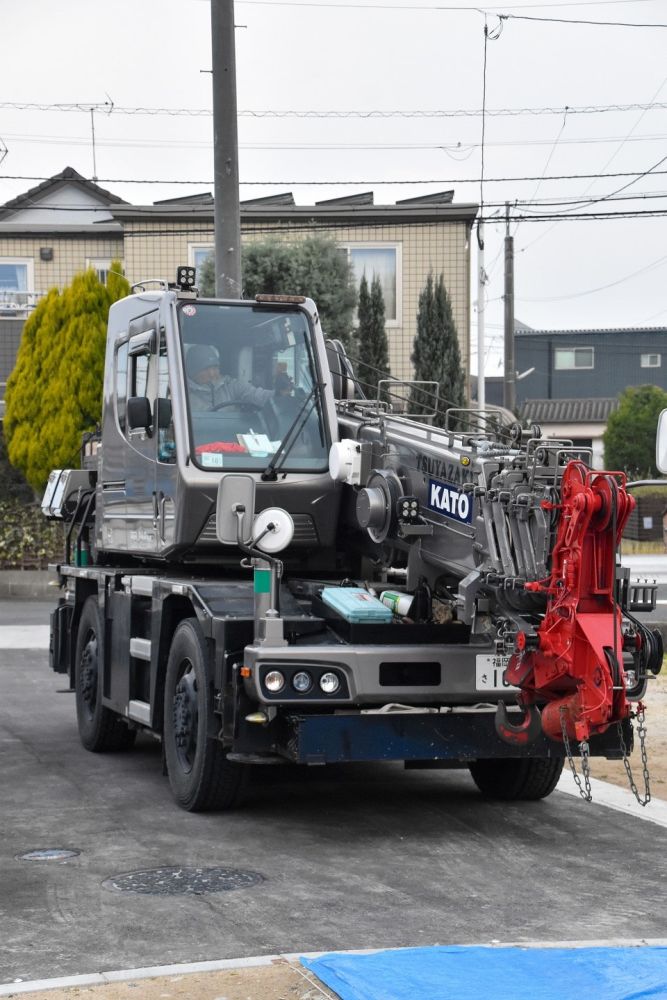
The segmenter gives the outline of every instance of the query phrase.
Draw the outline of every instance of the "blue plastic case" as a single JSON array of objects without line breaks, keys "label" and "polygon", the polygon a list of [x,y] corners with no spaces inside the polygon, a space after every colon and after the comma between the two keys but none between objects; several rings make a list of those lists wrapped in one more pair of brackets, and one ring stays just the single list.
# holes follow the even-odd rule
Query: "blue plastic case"
[{"label": "blue plastic case", "polygon": [[324,587],[321,593],[322,601],[337,612],[347,621],[351,623],[390,623],[393,619],[393,614],[391,610],[362,588],[340,587]]}]

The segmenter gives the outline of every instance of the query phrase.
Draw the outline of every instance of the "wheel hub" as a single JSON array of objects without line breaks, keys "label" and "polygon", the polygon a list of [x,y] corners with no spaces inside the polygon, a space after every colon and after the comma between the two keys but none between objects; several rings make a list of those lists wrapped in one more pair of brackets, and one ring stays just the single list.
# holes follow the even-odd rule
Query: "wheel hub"
[{"label": "wheel hub", "polygon": [[96,704],[98,673],[97,646],[97,639],[94,637],[87,642],[82,654],[81,663],[81,694],[84,702],[91,712]]},{"label": "wheel hub", "polygon": [[172,719],[175,745],[180,763],[185,771],[189,771],[193,765],[197,749],[198,708],[196,676],[190,666],[181,677],[174,690]]},{"label": "wheel hub", "polygon": [[174,723],[174,733],[177,746],[182,748],[186,746],[191,736],[192,720],[192,714],[189,696],[184,684],[181,680],[177,688],[174,700],[174,711],[173,715]]}]

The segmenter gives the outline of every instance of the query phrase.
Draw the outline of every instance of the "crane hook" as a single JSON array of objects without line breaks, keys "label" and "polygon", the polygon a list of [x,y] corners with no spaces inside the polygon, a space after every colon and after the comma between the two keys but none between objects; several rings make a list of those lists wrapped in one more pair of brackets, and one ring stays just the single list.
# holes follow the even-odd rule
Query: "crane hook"
[{"label": "crane hook", "polygon": [[534,742],[542,732],[541,718],[539,710],[535,705],[523,706],[525,713],[521,722],[516,725],[510,722],[506,705],[502,700],[498,705],[495,717],[495,728],[498,735],[503,741],[511,745],[526,745]]}]

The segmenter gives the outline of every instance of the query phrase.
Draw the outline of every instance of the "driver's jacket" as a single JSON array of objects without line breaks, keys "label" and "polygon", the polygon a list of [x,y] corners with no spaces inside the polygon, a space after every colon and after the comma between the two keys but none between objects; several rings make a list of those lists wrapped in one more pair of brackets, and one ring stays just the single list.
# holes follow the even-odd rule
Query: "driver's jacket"
[{"label": "driver's jacket", "polygon": [[248,383],[242,382],[227,375],[222,377],[220,381],[214,384],[200,384],[188,378],[188,389],[191,408],[195,410],[211,410],[223,403],[251,403],[261,408],[274,394],[274,390],[256,387]]}]

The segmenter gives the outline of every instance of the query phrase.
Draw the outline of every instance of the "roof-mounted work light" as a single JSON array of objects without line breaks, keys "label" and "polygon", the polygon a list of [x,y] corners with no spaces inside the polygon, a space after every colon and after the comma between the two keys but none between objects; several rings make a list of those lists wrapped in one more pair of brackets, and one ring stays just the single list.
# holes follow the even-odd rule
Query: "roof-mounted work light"
[{"label": "roof-mounted work light", "polygon": [[180,266],[177,268],[176,283],[179,289],[183,291],[193,291],[195,287],[196,273],[196,268],[192,266]]}]

